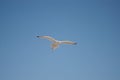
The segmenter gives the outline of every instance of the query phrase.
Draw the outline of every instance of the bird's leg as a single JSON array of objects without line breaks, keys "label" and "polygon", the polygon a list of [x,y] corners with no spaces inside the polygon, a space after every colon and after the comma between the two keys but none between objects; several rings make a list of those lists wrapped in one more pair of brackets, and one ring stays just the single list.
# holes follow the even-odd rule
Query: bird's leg
[{"label": "bird's leg", "polygon": [[52,43],[51,48],[53,53],[54,52],[54,48]]},{"label": "bird's leg", "polygon": [[56,49],[52,48],[52,52],[56,51],[54,50]]}]

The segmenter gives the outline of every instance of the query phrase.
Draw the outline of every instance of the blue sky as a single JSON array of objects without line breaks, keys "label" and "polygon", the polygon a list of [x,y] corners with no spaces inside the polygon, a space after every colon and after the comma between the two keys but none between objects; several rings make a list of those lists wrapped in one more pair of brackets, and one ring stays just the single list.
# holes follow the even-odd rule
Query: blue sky
[{"label": "blue sky", "polygon": [[[0,37],[1,35],[0,42],[0,80],[120,80],[120,9],[119,0],[0,0]],[[62,45],[57,49],[53,53],[50,47],[51,43],[47,40],[41,39],[36,38],[37,35],[49,35],[59,40],[69,40],[77,42],[79,44],[73,46],[67,45]]]}]

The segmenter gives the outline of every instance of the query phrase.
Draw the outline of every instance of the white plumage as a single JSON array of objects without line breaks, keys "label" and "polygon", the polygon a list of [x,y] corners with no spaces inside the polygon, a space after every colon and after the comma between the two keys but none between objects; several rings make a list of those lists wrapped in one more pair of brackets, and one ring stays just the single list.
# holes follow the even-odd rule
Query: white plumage
[{"label": "white plumage", "polygon": [[53,38],[49,36],[37,36],[38,38],[42,38],[47,39],[52,42],[52,45],[51,46],[54,51],[57,47],[58,48],[59,45],[62,44],[69,44],[76,45],[77,43],[76,42],[68,41],[60,41]]}]

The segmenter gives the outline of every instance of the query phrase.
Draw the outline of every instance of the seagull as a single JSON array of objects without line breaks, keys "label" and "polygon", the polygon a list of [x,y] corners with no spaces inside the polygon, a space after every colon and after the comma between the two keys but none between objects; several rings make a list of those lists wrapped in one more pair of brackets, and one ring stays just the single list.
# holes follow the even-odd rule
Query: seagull
[{"label": "seagull", "polygon": [[76,42],[68,41],[60,41],[53,38],[49,36],[35,36],[38,38],[48,39],[48,40],[52,42],[52,43],[51,47],[53,51],[57,48],[58,48],[60,44],[67,44],[76,45],[77,43]]}]

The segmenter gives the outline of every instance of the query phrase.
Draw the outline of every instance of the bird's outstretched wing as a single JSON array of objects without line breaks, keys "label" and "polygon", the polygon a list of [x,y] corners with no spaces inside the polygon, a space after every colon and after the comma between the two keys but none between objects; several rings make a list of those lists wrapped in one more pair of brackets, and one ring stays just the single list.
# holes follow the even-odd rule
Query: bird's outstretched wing
[{"label": "bird's outstretched wing", "polygon": [[57,41],[53,38],[49,36],[37,36],[38,38],[42,38],[50,40],[49,41],[55,42]]},{"label": "bird's outstretched wing", "polygon": [[68,41],[60,41],[62,45],[63,44],[69,44],[76,45],[77,43],[76,42]]}]

